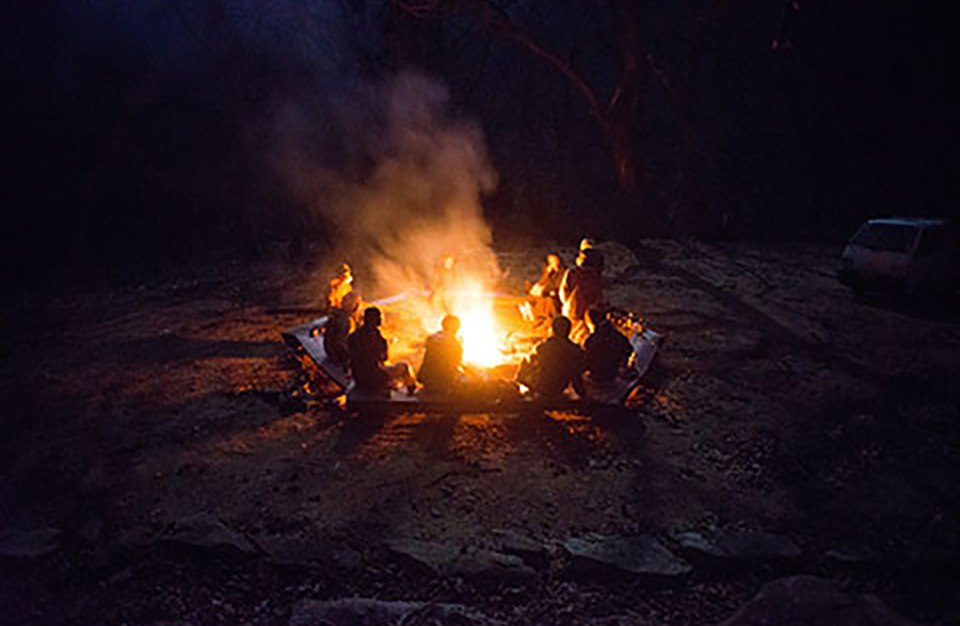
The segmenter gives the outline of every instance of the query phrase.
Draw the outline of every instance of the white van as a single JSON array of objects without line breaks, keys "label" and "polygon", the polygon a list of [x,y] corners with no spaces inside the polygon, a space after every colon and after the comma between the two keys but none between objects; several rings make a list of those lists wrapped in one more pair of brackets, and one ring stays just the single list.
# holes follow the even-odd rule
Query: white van
[{"label": "white van", "polygon": [[911,296],[921,290],[946,291],[953,288],[957,274],[955,248],[952,230],[948,222],[943,219],[903,217],[872,219],[864,223],[851,238],[843,252],[838,273],[839,280],[858,293],[869,290],[883,290]]}]

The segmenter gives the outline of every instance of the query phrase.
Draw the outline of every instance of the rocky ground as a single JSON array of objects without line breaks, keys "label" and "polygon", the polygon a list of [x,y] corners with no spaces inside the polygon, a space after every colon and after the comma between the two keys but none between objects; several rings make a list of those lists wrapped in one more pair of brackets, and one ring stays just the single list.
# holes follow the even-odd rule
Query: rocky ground
[{"label": "rocky ground", "polygon": [[[280,331],[310,319],[324,266],[296,267],[281,262],[202,268],[158,284],[80,295],[7,302],[3,307],[3,433],[0,455],[0,624],[247,624],[251,625],[402,624],[560,624],[629,625],[805,623],[854,624],[959,623],[960,525],[960,316],[954,303],[934,300],[920,307],[853,298],[833,277],[838,251],[827,247],[720,245],[650,241],[633,250],[606,243],[611,301],[642,313],[668,339],[629,415],[393,415],[348,420],[327,406],[324,383],[280,341]],[[508,288],[535,277],[545,248],[501,253]]]}]

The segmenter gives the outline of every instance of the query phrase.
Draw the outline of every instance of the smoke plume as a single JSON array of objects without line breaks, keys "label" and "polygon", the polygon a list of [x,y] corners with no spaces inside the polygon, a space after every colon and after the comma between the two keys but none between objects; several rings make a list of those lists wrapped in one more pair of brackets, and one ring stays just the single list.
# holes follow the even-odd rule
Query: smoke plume
[{"label": "smoke plume", "polygon": [[[285,143],[279,164],[298,196],[335,228],[335,253],[373,281],[359,286],[363,296],[386,295],[414,289],[429,289],[439,262],[446,254],[456,256],[459,268],[489,281],[496,276],[496,260],[491,249],[491,231],[484,219],[479,198],[495,189],[496,174],[489,162],[482,133],[477,125],[451,114],[448,90],[435,81],[416,73],[403,73],[378,84],[368,85],[326,104],[322,120],[307,118],[302,110],[283,112]],[[315,132],[317,122],[322,124],[320,134]]]}]

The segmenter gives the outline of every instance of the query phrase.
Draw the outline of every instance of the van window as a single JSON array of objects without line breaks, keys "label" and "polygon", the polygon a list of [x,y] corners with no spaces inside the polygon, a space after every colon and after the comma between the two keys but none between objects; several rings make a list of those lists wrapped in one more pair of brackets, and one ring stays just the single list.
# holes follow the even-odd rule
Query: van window
[{"label": "van window", "polygon": [[919,258],[922,257],[931,257],[940,255],[943,251],[945,242],[945,230],[941,228],[929,228],[923,231],[915,256]]},{"label": "van window", "polygon": [[867,224],[857,233],[851,243],[856,246],[872,250],[904,253],[909,252],[916,237],[917,229],[913,226],[894,224]]}]

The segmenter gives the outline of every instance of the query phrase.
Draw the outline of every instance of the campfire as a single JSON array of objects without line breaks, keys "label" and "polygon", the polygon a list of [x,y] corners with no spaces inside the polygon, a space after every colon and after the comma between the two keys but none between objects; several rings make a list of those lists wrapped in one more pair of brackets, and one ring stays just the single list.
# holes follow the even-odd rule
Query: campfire
[{"label": "campfire", "polygon": [[530,353],[537,340],[542,338],[519,312],[523,298],[499,293],[485,286],[482,280],[468,277],[443,293],[409,292],[382,301],[381,307],[385,313],[384,335],[388,338],[392,358],[405,360],[416,366],[422,358],[423,344],[428,334],[439,329],[441,319],[449,312],[461,319],[460,335],[464,351],[463,358],[466,365],[478,370],[497,371],[505,377],[512,375],[521,360]]},{"label": "campfire", "polygon": [[[377,308],[376,332],[388,342],[389,365],[399,367],[398,384],[389,400],[409,405],[412,401],[432,402],[445,394],[432,395],[429,376],[445,349],[437,346],[451,345],[450,333],[456,332],[462,349],[462,367],[456,387],[457,402],[472,402],[479,407],[508,406],[540,397],[540,390],[532,394],[528,381],[536,382],[536,362],[527,359],[549,334],[552,317],[548,314],[530,315],[531,287],[521,294],[506,294],[498,289],[498,279],[504,275],[497,267],[480,264],[458,269],[448,256],[438,267],[434,281],[420,274],[421,280],[388,283],[399,288],[392,296],[367,301],[367,306]],[[617,366],[622,369],[615,379],[585,380],[586,390],[571,382],[567,391],[576,390],[573,400],[587,398],[589,402],[622,406],[647,370],[663,337],[648,328],[639,316],[627,311],[613,311],[608,318],[625,337],[632,355]],[[328,316],[286,331],[284,337],[292,347],[304,349],[318,366],[344,391],[349,391],[354,381],[343,361],[328,357],[325,339]],[[410,372],[418,372],[426,395],[422,396],[414,388]],[[459,328],[446,320],[447,315],[459,318]]]},{"label": "campfire", "polygon": [[504,355],[508,350],[506,333],[501,329],[501,325],[496,317],[493,299],[478,282],[467,283],[466,288],[451,294],[452,303],[451,312],[460,317],[462,324],[461,334],[464,348],[464,361],[477,366],[488,367],[499,365],[504,362]]},{"label": "campfire", "polygon": [[[551,322],[564,311],[557,301],[562,264],[558,254],[546,259],[552,276],[548,292],[540,282],[519,290],[518,281],[539,265],[539,260],[519,272],[516,266],[504,270],[493,247],[493,230],[486,220],[480,198],[496,190],[497,174],[488,160],[481,129],[449,112],[446,92],[420,80],[407,80],[391,85],[381,106],[382,122],[370,126],[376,130],[364,155],[374,157],[359,177],[352,167],[345,177],[323,170],[320,176],[306,175],[304,186],[328,220],[337,245],[331,252],[358,264],[356,282],[352,272],[338,271],[324,309],[330,314],[286,331],[283,338],[296,349],[303,349],[338,388],[383,391],[378,381],[386,376],[402,402],[431,402],[432,386],[440,397],[452,391],[502,404],[535,398],[520,381],[536,382],[537,362],[525,359],[550,333]],[[579,294],[576,311],[567,313],[578,325],[567,332],[578,344],[587,330],[582,318],[589,305],[602,302],[602,258],[587,238],[581,244],[576,263],[587,268],[575,274],[582,287],[571,286],[571,293]],[[357,298],[379,310],[371,312],[372,330],[359,335],[363,343],[349,344],[350,329],[358,322]],[[339,289],[357,291],[346,307],[337,307]],[[631,325],[627,338],[636,349],[640,339]],[[509,270],[514,289],[511,296],[503,294]],[[640,376],[657,346],[651,339],[652,351],[636,372]],[[315,189],[314,180],[330,181],[329,188]],[[355,370],[350,360],[361,362],[359,378]],[[431,384],[431,370],[441,373]],[[323,344],[330,337],[331,353]],[[384,359],[383,340],[389,345]],[[418,383],[426,393],[419,397]],[[450,335],[457,332],[460,345]]]}]

